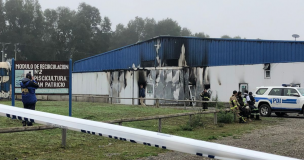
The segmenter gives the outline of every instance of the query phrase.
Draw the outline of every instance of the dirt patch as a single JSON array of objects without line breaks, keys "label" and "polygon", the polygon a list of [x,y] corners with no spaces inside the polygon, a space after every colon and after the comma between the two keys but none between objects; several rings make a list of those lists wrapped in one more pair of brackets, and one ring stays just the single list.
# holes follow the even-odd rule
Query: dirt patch
[{"label": "dirt patch", "polygon": [[[249,133],[239,136],[226,137],[219,140],[212,141],[215,143],[223,144],[237,147],[259,151],[269,153],[290,157],[298,158],[300,159],[304,158],[304,154],[303,150],[304,146],[304,129],[303,131],[304,125],[304,119],[301,117],[294,117],[292,118],[287,118],[283,121],[280,124],[253,131]],[[167,152],[169,153],[160,154],[157,156],[143,158],[140,160],[159,160],[163,159],[170,160],[184,160],[188,159],[193,160],[209,160],[209,158],[200,157],[193,155],[177,152]],[[277,118],[276,116],[272,118]]]}]

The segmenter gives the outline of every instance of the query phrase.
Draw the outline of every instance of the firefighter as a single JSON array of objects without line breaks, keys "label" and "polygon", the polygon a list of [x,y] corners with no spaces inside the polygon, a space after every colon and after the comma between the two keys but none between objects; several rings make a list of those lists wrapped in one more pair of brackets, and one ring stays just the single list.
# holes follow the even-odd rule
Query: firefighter
[{"label": "firefighter", "polygon": [[254,120],[260,120],[259,116],[259,112],[258,108],[257,108],[254,106],[255,102],[255,100],[253,96],[252,97],[252,93],[251,91],[248,95],[248,90],[245,90],[245,94],[244,98],[247,104],[248,107],[249,105],[250,109],[250,118],[253,119],[254,119],[255,116],[257,118]]},{"label": "firefighter", "polygon": [[233,91],[233,95],[230,97],[229,102],[230,106],[230,110],[233,112],[236,112],[238,114],[239,118],[239,123],[246,123],[246,120],[239,114],[239,110],[240,104],[238,103],[237,96],[238,92],[237,91]]},{"label": "firefighter", "polygon": [[253,117],[255,114],[256,119],[254,120],[261,120],[260,117],[259,109],[258,108],[254,106],[255,102],[255,100],[253,96],[252,97],[252,92],[249,92],[250,104],[251,106],[252,104],[253,111],[252,112],[254,113]]},{"label": "firefighter", "polygon": [[[23,78],[21,82],[20,82],[22,94],[22,101],[25,109],[28,109],[35,110],[35,105],[37,101],[36,95],[35,94],[35,90],[39,87],[37,83],[34,79],[34,78],[31,74],[31,72],[27,73],[25,78]],[[32,126],[32,122],[30,122],[22,121],[23,126],[29,125],[27,126]]]},{"label": "firefighter", "polygon": [[[202,97],[202,101],[209,101],[210,97],[209,92],[208,94],[207,89],[204,89],[204,93],[203,91],[200,95]],[[202,105],[203,105],[203,109],[204,111],[208,110],[208,103],[207,102],[203,102]]]},{"label": "firefighter", "polygon": [[240,115],[244,117],[249,121],[251,121],[250,116],[249,118],[250,114],[250,109],[248,105],[247,107],[243,100],[242,94],[243,93],[239,91],[238,94],[237,98],[238,102],[240,105]]}]

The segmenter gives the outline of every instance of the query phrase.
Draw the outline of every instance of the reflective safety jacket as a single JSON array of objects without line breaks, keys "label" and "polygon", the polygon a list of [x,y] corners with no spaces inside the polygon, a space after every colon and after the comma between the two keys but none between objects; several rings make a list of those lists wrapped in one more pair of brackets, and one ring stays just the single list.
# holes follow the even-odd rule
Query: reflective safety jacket
[{"label": "reflective safety jacket", "polygon": [[232,95],[229,100],[230,108],[231,109],[237,109],[238,105],[239,106],[241,105],[239,104],[237,99],[235,95]]},{"label": "reflective safety jacket", "polygon": [[210,97],[209,93],[207,92],[203,92],[199,95],[201,96],[203,101],[209,101]]},{"label": "reflective safety jacket", "polygon": [[35,80],[31,80],[27,78],[24,78],[20,83],[22,94],[22,102],[25,104],[33,104],[37,102],[37,99],[35,94],[35,90],[40,87],[39,86]]}]

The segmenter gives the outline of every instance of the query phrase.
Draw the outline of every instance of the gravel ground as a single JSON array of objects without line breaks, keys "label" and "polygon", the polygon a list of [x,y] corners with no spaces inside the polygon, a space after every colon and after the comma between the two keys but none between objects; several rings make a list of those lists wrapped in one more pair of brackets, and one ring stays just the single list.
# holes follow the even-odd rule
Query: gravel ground
[{"label": "gravel ground", "polygon": [[[220,140],[216,140],[212,142],[253,150],[260,151],[280,155],[284,156],[297,158],[302,159],[304,158],[304,154],[303,150],[304,146],[304,118],[300,117],[296,117],[296,114],[291,115],[278,125],[268,127],[260,130],[256,130],[250,133],[251,134],[246,134],[241,136],[236,139],[232,137],[226,137]],[[169,152],[167,153],[160,154],[157,156],[150,157],[139,159],[142,160],[209,160],[209,158],[205,158],[183,153],[177,152]]]}]

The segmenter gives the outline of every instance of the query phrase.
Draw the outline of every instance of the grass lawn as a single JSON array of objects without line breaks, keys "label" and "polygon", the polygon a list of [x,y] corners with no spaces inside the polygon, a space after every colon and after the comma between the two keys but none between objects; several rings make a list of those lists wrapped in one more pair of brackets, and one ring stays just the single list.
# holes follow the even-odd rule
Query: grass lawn
[{"label": "grass lawn", "polygon": [[[0,134],[0,159],[74,159],[135,159],[148,156],[156,155],[163,152],[169,152],[166,150],[145,146],[144,145],[131,143],[72,131],[68,131],[67,136],[67,148],[61,148],[61,129],[53,129],[50,130]],[[203,127],[199,127],[191,131],[185,131],[180,127],[190,121],[188,116],[165,119],[162,120],[162,132],[164,133],[208,141],[218,139],[222,137],[230,136],[237,137],[242,134],[249,132],[254,129],[256,129],[276,124],[283,119],[277,118],[265,118],[261,121],[252,122],[247,124],[241,124],[235,123],[222,126],[218,125],[213,125],[213,114],[202,115]],[[97,103],[77,102],[73,102],[73,117],[88,119],[96,121],[104,121],[125,118],[138,117],[169,114],[180,113],[190,111],[166,108],[158,108],[134,106],[122,105],[116,105]],[[64,115],[68,115],[68,102],[41,101],[36,104],[36,110]],[[124,126],[153,131],[158,131],[158,120],[143,121],[123,123]],[[22,126],[20,121],[11,119],[4,117],[0,117],[0,128],[17,127]],[[22,103],[18,100],[15,105],[22,108]],[[0,101],[1,104],[11,104],[11,101]]]}]

